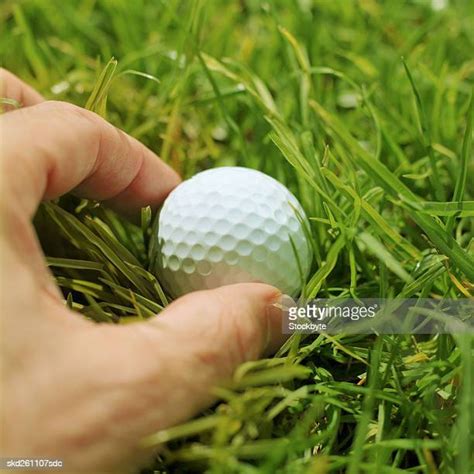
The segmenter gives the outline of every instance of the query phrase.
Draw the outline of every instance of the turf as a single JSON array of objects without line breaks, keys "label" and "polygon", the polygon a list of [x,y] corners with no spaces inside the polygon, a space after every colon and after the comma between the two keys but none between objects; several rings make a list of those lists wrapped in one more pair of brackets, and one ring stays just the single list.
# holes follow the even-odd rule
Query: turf
[{"label": "turf", "polygon": [[[343,0],[234,1],[56,0],[6,1],[0,5],[0,55],[3,65],[33,85],[47,97],[87,106],[148,145],[185,177],[203,169],[224,165],[240,165],[261,169],[291,187],[310,217],[315,263],[303,293],[308,297],[472,297],[474,286],[474,164],[472,142],[474,63],[474,6],[471,0],[413,0],[409,1]],[[168,443],[148,472],[271,473],[473,473],[474,419],[473,339],[468,334],[453,336],[293,336],[274,358],[240,366],[231,385],[217,390],[220,403],[186,424],[161,432],[144,441],[150,445]],[[151,211],[144,208],[140,226],[132,225],[95,203],[68,198],[41,206],[35,222],[50,265],[71,306],[93,320],[121,324],[150,317],[169,303],[156,277],[147,271],[153,251]]]}]

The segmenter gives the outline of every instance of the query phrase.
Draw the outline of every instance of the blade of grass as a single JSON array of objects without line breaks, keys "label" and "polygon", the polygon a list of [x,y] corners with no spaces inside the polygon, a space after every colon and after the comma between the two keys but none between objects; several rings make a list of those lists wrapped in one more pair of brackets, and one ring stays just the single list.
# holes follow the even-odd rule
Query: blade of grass
[{"label": "blade of grass", "polygon": [[435,158],[432,143],[430,126],[425,112],[421,98],[412,75],[405,59],[402,59],[403,65],[410,83],[414,96],[415,96],[418,112],[419,121],[421,126],[421,136],[423,144],[428,154],[430,160],[432,175],[432,186],[434,193],[434,195],[438,201],[445,201],[445,193],[441,183]]},{"label": "blade of grass", "polygon": [[[459,167],[459,173],[457,176],[452,201],[459,206],[459,216],[461,216],[465,208],[465,204],[461,202],[465,191],[467,178],[468,161],[472,152],[473,117],[474,115],[474,91],[471,91],[471,97],[468,112],[467,122],[462,146],[461,157],[461,161]],[[451,235],[454,225],[454,220],[457,215],[450,215],[447,220],[446,225],[446,231]],[[474,209],[474,203],[471,204]]]}]

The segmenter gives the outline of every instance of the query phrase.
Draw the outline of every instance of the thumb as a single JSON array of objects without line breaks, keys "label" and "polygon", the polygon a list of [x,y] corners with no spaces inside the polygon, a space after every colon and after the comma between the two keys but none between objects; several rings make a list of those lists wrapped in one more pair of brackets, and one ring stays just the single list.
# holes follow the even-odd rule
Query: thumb
[{"label": "thumb", "polygon": [[[178,299],[165,309],[159,317],[150,322],[154,326],[163,329],[174,338],[193,341],[193,348],[200,340],[212,360],[213,355],[217,356],[215,363],[221,367],[226,375],[232,375],[233,368],[243,362],[254,359],[264,354],[268,355],[276,351],[286,339],[282,332],[281,292],[272,286],[258,283],[243,283],[225,286],[215,289],[191,293]],[[229,368],[224,367],[224,361],[228,362]]]},{"label": "thumb", "polygon": [[164,414],[159,423],[161,429],[183,421],[194,415],[212,402],[211,388],[231,377],[236,367],[241,363],[275,351],[287,339],[282,333],[281,293],[273,287],[264,284],[249,283],[231,285],[212,290],[201,291],[189,294],[175,301],[156,318],[141,325],[142,341],[142,349],[146,351],[149,361],[151,346],[156,357],[160,359],[159,381],[160,389],[168,394],[161,393],[160,413]]}]

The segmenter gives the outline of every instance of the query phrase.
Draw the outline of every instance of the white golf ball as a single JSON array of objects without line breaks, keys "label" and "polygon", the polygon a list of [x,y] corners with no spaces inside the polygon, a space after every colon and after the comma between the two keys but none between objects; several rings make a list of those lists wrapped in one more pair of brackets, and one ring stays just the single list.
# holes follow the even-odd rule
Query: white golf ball
[{"label": "white golf ball", "polygon": [[312,258],[312,251],[302,224],[307,219],[300,204],[287,188],[274,179],[256,170],[239,167],[223,167],[204,171],[185,181],[172,191],[166,200],[159,216],[158,227],[158,257],[156,261],[156,272],[167,291],[175,297],[197,290],[214,288],[223,285],[241,282],[264,282],[275,286],[285,293],[294,296],[301,291],[302,281],[308,275]]}]

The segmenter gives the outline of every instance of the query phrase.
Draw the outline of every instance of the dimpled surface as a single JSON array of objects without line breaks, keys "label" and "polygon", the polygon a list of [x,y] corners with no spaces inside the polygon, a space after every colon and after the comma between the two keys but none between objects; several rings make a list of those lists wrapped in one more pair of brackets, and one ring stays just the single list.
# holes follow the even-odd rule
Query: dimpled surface
[{"label": "dimpled surface", "polygon": [[258,171],[239,167],[223,167],[205,171],[180,184],[167,198],[160,213],[158,231],[158,247],[161,253],[158,263],[157,273],[168,292],[175,297],[196,290],[213,288],[230,283],[261,281],[273,285],[285,293],[294,296],[301,290],[301,275],[290,238],[295,246],[304,276],[307,276],[311,262],[311,249],[297,215],[306,219],[304,212],[296,198],[281,183]]}]

